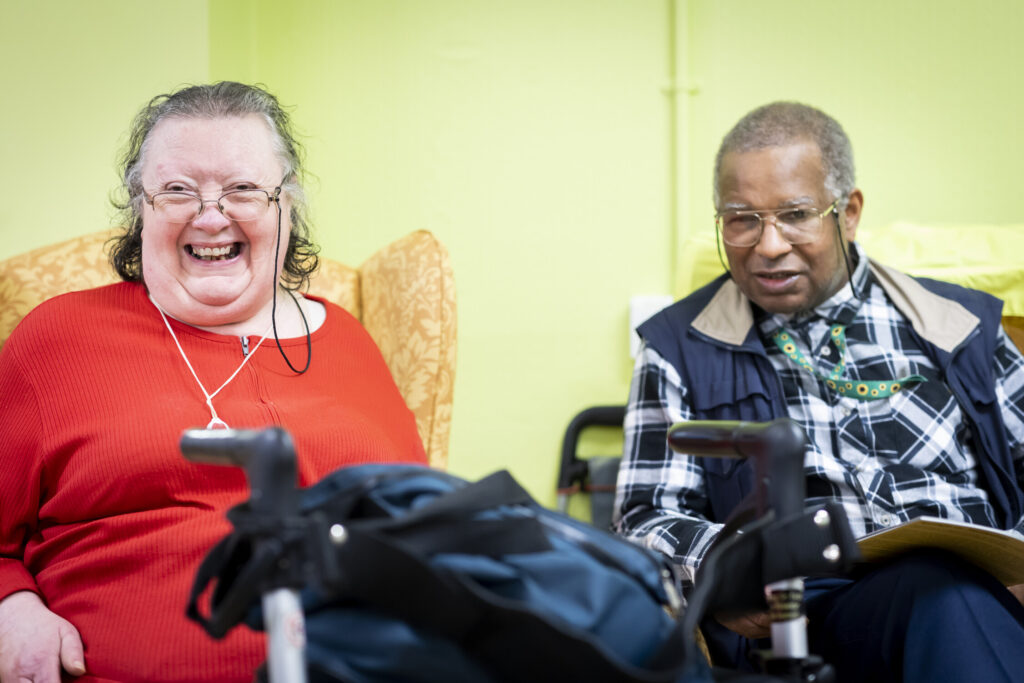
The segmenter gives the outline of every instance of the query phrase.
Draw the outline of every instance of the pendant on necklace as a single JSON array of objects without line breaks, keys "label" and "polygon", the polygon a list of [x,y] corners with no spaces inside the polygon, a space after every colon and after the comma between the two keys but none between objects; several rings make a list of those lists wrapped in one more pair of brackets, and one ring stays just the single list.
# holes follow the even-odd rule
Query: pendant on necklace
[{"label": "pendant on necklace", "polygon": [[213,430],[219,428],[226,429],[230,429],[229,425],[220,418],[216,412],[212,404],[212,396],[208,396],[206,402],[211,412],[211,419],[204,429],[209,430]]}]

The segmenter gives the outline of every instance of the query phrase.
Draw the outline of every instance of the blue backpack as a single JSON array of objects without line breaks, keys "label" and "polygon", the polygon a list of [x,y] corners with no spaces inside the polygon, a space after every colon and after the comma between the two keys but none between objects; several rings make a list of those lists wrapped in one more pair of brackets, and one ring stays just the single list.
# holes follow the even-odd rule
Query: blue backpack
[{"label": "blue backpack", "polygon": [[[683,624],[673,616],[680,606],[674,569],[664,558],[603,531],[540,506],[504,470],[474,483],[425,467],[401,465],[364,465],[340,469],[301,493],[297,519],[259,519],[243,503],[228,514],[236,530],[210,552],[197,574],[188,613],[218,638],[243,619],[260,629],[259,596],[266,588],[267,568],[285,560],[295,573],[293,585],[303,588],[309,681],[486,683],[490,681],[671,682],[708,680],[710,673]],[[199,614],[197,597],[215,581],[209,616]],[[345,541],[338,544],[340,523]]]}]

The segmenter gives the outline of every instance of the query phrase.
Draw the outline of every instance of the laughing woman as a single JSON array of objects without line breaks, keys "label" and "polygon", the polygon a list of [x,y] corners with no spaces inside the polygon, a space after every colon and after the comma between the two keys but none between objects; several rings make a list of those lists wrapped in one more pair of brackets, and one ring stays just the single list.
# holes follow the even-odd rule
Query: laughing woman
[{"label": "laughing woman", "polygon": [[237,628],[223,641],[212,640],[184,614],[193,573],[207,550],[230,530],[224,512],[248,495],[243,471],[184,461],[177,446],[182,430],[201,424],[209,428],[283,426],[295,437],[302,486],[341,466],[358,462],[426,462],[415,424],[372,340],[353,317],[327,301],[299,293],[316,267],[316,248],[309,242],[302,187],[301,156],[286,114],[272,94],[253,86],[226,82],[188,88],[154,98],[135,118],[123,163],[124,231],[112,248],[112,261],[123,283],[53,298],[27,315],[0,352],[0,670],[1,680],[59,681],[63,671],[93,681],[249,681],[265,656],[263,635]]}]

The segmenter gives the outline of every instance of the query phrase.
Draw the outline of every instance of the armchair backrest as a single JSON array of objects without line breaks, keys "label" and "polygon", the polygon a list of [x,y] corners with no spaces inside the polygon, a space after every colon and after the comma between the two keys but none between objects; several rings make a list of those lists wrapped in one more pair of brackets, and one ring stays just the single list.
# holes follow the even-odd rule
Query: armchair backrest
[{"label": "armchair backrest", "polygon": [[[416,231],[384,247],[357,269],[322,257],[320,270],[311,279],[310,292],[340,305],[359,319],[378,345],[404,399],[416,418],[417,427],[432,467],[446,468],[451,419],[456,346],[456,313],[453,274],[446,249],[430,232]],[[62,293],[96,287],[117,281],[103,247],[114,233],[103,231],[57,243],[0,261],[0,347],[23,316],[42,301]]]}]

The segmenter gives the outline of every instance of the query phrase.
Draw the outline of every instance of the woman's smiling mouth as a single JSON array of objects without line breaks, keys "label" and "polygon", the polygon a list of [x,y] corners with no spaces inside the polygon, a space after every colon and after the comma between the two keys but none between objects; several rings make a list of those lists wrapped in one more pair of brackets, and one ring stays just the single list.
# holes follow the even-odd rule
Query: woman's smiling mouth
[{"label": "woman's smiling mouth", "polygon": [[212,247],[199,247],[191,245],[186,245],[185,249],[188,254],[194,258],[204,261],[219,261],[232,259],[239,255],[241,248],[241,243],[235,242],[230,244]]}]

